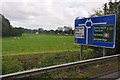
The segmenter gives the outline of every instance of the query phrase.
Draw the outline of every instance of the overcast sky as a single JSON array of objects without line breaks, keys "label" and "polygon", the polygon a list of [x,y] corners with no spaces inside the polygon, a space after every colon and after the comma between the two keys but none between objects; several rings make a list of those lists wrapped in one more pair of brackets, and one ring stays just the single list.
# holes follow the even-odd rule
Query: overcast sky
[{"label": "overcast sky", "polygon": [[90,13],[91,14],[92,14],[94,9],[101,8],[102,8],[103,4],[109,1],[109,0],[76,0],[2,0],[2,4],[0,4],[2,6],[2,10],[0,10],[0,14],[1,12],[6,18],[10,20],[11,25],[15,27],[22,27],[32,29],[36,29],[41,27],[41,28],[49,30],[52,29],[57,29],[57,27],[61,27],[65,25],[69,26],[74,27],[74,19],[79,16],[80,17],[88,17]]}]

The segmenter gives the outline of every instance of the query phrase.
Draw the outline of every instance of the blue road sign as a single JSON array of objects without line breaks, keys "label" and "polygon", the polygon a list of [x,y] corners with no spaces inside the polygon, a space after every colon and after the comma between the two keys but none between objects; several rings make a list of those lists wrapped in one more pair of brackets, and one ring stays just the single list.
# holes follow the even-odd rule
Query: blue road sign
[{"label": "blue road sign", "polygon": [[114,48],[115,46],[116,30],[116,16],[114,13],[113,15],[109,15],[97,17],[88,18],[78,19],[75,20],[75,27],[74,38],[75,36],[74,40],[74,43],[77,44],[92,46],[101,47],[110,48]]}]

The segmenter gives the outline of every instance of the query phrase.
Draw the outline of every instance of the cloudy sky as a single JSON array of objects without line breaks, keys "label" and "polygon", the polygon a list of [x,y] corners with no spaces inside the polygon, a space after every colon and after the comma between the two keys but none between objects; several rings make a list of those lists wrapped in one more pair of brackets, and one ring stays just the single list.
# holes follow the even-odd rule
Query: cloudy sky
[{"label": "cloudy sky", "polygon": [[6,18],[10,20],[11,25],[13,25],[15,27],[22,27],[32,29],[36,29],[41,27],[41,28],[49,30],[52,29],[57,29],[57,27],[61,27],[65,25],[69,26],[74,27],[74,19],[79,16],[80,17],[88,17],[90,13],[91,14],[92,14],[94,9],[101,8],[102,8],[103,4],[109,1],[109,0],[76,0],[2,0],[2,3],[0,5],[2,8],[1,10],[0,8],[0,13],[2,13]]}]

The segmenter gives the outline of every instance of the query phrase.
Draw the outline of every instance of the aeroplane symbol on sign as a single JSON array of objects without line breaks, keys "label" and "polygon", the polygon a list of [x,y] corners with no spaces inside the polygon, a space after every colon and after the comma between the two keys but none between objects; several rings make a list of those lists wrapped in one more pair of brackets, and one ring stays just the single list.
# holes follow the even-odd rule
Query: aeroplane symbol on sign
[{"label": "aeroplane symbol on sign", "polygon": [[109,38],[110,37],[109,33],[104,33],[103,36],[105,38]]}]

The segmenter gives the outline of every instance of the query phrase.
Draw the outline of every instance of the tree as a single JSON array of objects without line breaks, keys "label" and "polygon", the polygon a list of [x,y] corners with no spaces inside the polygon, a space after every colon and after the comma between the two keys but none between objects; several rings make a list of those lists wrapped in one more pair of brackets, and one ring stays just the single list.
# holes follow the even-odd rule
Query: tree
[{"label": "tree", "polygon": [[10,24],[9,20],[4,17],[4,16],[0,14],[1,17],[0,18],[1,18],[0,21],[2,29],[2,36],[5,37],[11,36],[12,32],[12,26]]},{"label": "tree", "polygon": [[[120,45],[120,0],[118,3],[117,1],[113,2],[110,1],[108,5],[106,2],[103,6],[103,10],[102,11],[98,10],[94,11],[94,14],[90,16],[93,16],[91,17],[96,16],[107,15],[112,14],[116,14],[116,22],[117,20],[116,25],[117,28],[115,29],[117,30],[116,34],[117,32],[116,37],[115,45],[116,45],[115,49],[106,49],[106,54],[108,55],[120,53],[119,47]],[[97,51],[101,52],[101,48],[99,48],[95,49],[97,48],[94,49],[96,54]],[[117,7],[118,7],[118,8],[117,9]]]},{"label": "tree", "polygon": [[118,2],[115,1],[114,3],[110,1],[109,4],[108,14],[116,14],[116,22],[117,20],[116,25],[116,39],[115,44],[116,46],[114,50],[113,51],[107,50],[108,54],[111,54],[109,53],[113,54],[111,52],[116,53],[120,53],[119,49],[120,41],[120,1]]},{"label": "tree", "polygon": [[114,53],[120,53],[120,47],[119,49],[120,45],[120,0],[119,2],[117,15],[117,26],[116,24],[117,28],[116,41],[116,47],[114,51],[116,52]]},{"label": "tree", "polygon": [[0,37],[2,37],[2,15],[0,13]]},{"label": "tree", "polygon": [[38,33],[43,33],[44,31],[44,29],[43,28],[39,28],[38,31]]},{"label": "tree", "polygon": [[6,18],[1,14],[0,15],[0,28],[2,28],[2,37],[6,37],[15,36],[21,36],[24,30],[24,29],[20,27],[18,28],[13,28],[8,19]]},{"label": "tree", "polygon": [[13,28],[12,27],[12,32],[11,36],[15,36],[14,37],[18,36],[22,36],[23,31],[24,33],[24,28],[18,27],[20,28],[15,28],[17,27]]},{"label": "tree", "polygon": [[90,17],[94,17],[101,16],[103,15],[103,11],[99,9],[95,9],[94,12],[94,14],[90,15]]}]

